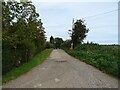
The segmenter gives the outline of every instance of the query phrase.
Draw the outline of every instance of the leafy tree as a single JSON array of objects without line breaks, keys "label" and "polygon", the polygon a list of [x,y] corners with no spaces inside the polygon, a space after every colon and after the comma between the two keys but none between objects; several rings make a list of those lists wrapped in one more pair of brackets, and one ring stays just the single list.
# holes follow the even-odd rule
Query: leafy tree
[{"label": "leafy tree", "polygon": [[54,39],[52,35],[50,38],[50,43],[54,44]]},{"label": "leafy tree", "polygon": [[2,2],[2,31],[3,31],[2,35],[3,53],[2,52],[3,58],[3,74],[7,72],[18,64],[19,61],[21,61],[21,64],[29,61],[31,57],[33,57],[37,52],[42,51],[45,47],[46,42],[45,37],[45,33],[42,21],[40,20],[42,19],[38,19],[39,15],[36,11],[35,6],[31,4],[33,3],[31,2],[19,2],[12,0],[8,0],[10,1]]},{"label": "leafy tree", "polygon": [[74,26],[72,30],[69,30],[70,33],[71,31],[71,37],[73,45],[73,49],[74,48],[79,44],[82,43],[84,39],[85,39],[87,35],[86,34],[88,33],[89,29],[88,30],[83,20],[79,19],[81,20],[77,20],[74,24],[73,26]]},{"label": "leafy tree", "polygon": [[63,48],[70,48],[71,46],[71,40],[67,40],[65,41],[61,44],[62,49]]},{"label": "leafy tree", "polygon": [[46,42],[46,48],[49,48],[47,49],[51,48],[55,48],[54,44],[50,43],[51,42]]},{"label": "leafy tree", "polygon": [[60,48],[61,44],[63,43],[63,39],[61,38],[55,38],[55,46],[56,48]]}]

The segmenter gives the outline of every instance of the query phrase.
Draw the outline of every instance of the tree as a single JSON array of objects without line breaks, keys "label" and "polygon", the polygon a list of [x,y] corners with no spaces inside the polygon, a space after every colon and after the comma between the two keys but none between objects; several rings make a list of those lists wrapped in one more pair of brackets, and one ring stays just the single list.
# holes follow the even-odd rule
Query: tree
[{"label": "tree", "polygon": [[72,30],[70,30],[68,31],[72,33],[70,34],[71,36],[72,41],[73,45],[73,49],[74,48],[79,44],[81,44],[86,37],[87,35],[86,34],[88,33],[89,29],[87,29],[85,24],[83,20],[79,19],[81,20],[77,20],[74,24]]},{"label": "tree", "polygon": [[55,38],[55,46],[56,48],[60,48],[61,44],[63,43],[63,39],[58,37],[59,38]]},{"label": "tree", "polygon": [[38,19],[39,15],[36,11],[35,6],[31,3],[33,2],[18,2],[13,0],[9,0],[9,1],[2,2],[2,37],[2,45],[3,53],[2,51],[3,59],[3,74],[7,72],[14,67],[15,67],[17,62],[20,61],[21,61],[21,64],[29,61],[32,56],[34,56],[39,50],[39,52],[43,50],[45,47],[45,42],[46,44],[45,37],[45,33],[42,21],[40,20],[42,19]]},{"label": "tree", "polygon": [[52,35],[50,38],[50,43],[54,44],[54,39]]},{"label": "tree", "polygon": [[61,44],[61,48],[70,48],[71,46],[71,40],[66,40]]}]

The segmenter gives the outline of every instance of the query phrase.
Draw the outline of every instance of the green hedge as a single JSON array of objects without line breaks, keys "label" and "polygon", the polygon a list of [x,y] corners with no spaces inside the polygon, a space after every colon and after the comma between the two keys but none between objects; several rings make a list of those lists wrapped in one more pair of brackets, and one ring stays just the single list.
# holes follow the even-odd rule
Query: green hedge
[{"label": "green hedge", "polygon": [[18,44],[16,48],[11,47],[10,44],[3,42],[2,53],[2,73],[3,75],[7,73],[11,70],[16,67],[18,67],[27,62],[29,62],[29,60],[39,52],[45,49],[43,48],[45,47],[40,46],[42,47],[37,47],[34,43],[30,42],[26,42],[28,41],[24,42],[20,44]]}]

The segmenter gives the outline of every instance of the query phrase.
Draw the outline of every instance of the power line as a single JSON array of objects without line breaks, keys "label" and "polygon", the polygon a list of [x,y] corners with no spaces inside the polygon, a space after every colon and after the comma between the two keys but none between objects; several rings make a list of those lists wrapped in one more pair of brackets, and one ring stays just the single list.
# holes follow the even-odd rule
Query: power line
[{"label": "power line", "polygon": [[106,14],[111,13],[117,11],[119,11],[120,9],[116,9],[114,10],[113,10],[106,12],[94,15],[89,16],[82,18],[82,19],[94,17]]},{"label": "power line", "polygon": [[[113,10],[106,12],[94,15],[88,16],[81,19],[96,17],[97,16],[98,16],[110,13],[117,11],[119,11],[120,9],[116,9],[114,10]],[[105,27],[109,27],[107,26],[98,26],[96,27],[91,27],[94,28],[98,28]],[[74,17],[72,23],[72,27],[73,29],[73,25],[75,21]],[[63,24],[60,24],[62,25],[59,25],[60,28]],[[55,26],[48,26],[51,27],[55,27]],[[57,27],[59,26],[56,26],[56,28]]]},{"label": "power line", "polygon": [[98,26],[88,27],[91,28],[104,28],[113,27],[117,27],[119,25],[101,25],[103,26]]}]

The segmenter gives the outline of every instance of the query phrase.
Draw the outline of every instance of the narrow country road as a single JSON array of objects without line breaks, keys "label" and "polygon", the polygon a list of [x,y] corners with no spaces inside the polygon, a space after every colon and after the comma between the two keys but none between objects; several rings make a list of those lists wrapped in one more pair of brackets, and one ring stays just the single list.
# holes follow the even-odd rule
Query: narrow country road
[{"label": "narrow country road", "polygon": [[38,66],[34,68],[30,71],[27,73],[22,75],[16,79],[11,81],[4,85],[3,84],[3,88],[118,88],[118,81],[117,79],[110,76],[104,73],[103,73],[95,68],[89,65],[74,58],[70,56],[62,50],[58,49],[59,50],[53,50],[53,51],[50,56],[43,64]]}]

